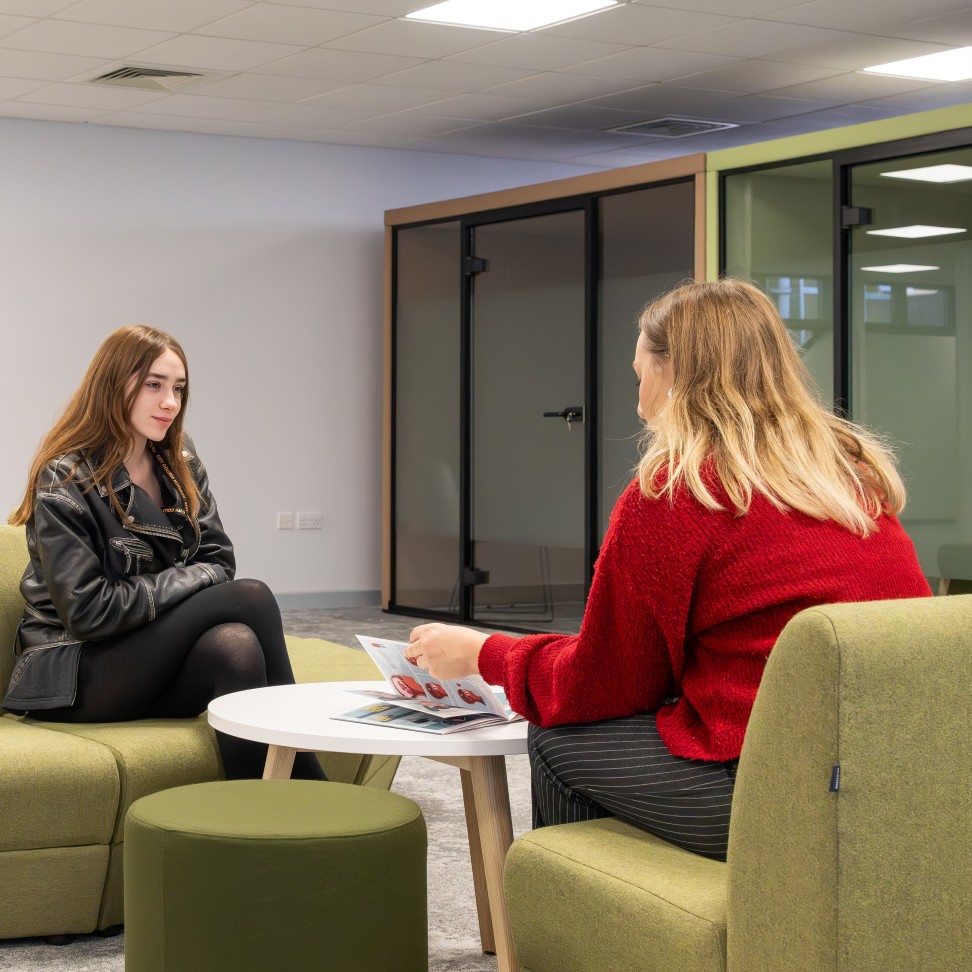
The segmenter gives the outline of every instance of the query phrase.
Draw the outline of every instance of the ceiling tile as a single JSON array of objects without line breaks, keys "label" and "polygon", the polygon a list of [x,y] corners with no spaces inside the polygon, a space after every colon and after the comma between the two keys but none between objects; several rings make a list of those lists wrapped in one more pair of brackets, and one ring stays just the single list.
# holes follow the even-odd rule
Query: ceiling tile
[{"label": "ceiling tile", "polygon": [[[130,127],[142,129],[186,132],[198,130],[198,120],[190,117],[171,116],[159,114],[149,114],[133,110],[110,113],[99,118],[99,124],[104,124],[116,127]],[[216,119],[207,119],[206,122],[214,122]]]},{"label": "ceiling tile", "polygon": [[379,133],[387,131],[399,136],[412,138],[417,137],[435,136],[468,127],[470,123],[468,119],[425,116],[408,111],[388,116],[383,116],[349,124],[346,130],[353,132],[366,132]]},{"label": "ceiling tile", "polygon": [[[642,142],[639,137],[608,133],[578,133],[500,124],[487,126],[479,126],[443,135],[436,139],[444,143],[464,146],[474,154],[503,157],[529,158],[552,161],[561,159],[567,155],[577,155],[626,147]],[[511,156],[511,148],[517,155]]]},{"label": "ceiling tile", "polygon": [[21,101],[28,102],[92,108],[99,108],[105,111],[111,111],[138,106],[167,96],[163,93],[140,89],[103,86],[88,84],[75,84],[55,83],[43,87],[20,97]]},{"label": "ceiling tile", "polygon": [[748,58],[753,58],[776,54],[793,48],[830,42],[850,37],[846,32],[825,30],[813,27],[756,20],[741,20],[730,24],[662,42],[658,45],[668,49],[692,51]]},{"label": "ceiling tile", "polygon": [[623,45],[583,39],[560,37],[539,33],[514,35],[461,54],[454,55],[451,60],[473,63],[522,68],[537,71],[553,71],[630,49],[632,45]]},{"label": "ceiling tile", "polygon": [[0,76],[0,101],[20,97],[46,86],[42,81],[27,79],[6,77]]},{"label": "ceiling tile", "polygon": [[0,49],[0,76],[55,81],[61,81],[83,74],[92,73],[112,62],[103,58],[90,58],[67,55],[28,51],[16,51]]},{"label": "ceiling tile", "polygon": [[268,103],[253,102],[245,104],[245,109],[237,117],[251,121],[270,124],[275,123],[318,128],[338,128],[368,117],[367,113],[351,109],[333,108],[305,104],[283,105]]},{"label": "ceiling tile", "polygon": [[[413,109],[412,113],[431,116],[440,116],[480,121],[492,121],[509,118],[535,110],[536,106],[528,101],[500,96],[493,93],[496,89],[491,89],[485,92],[468,93],[454,97],[450,97]],[[439,92],[440,98],[443,92]]]},{"label": "ceiling tile", "polygon": [[530,125],[534,127],[603,132],[618,126],[643,122],[656,113],[607,108],[587,103],[582,103],[528,113],[515,118],[507,118],[506,124]]},{"label": "ceiling tile", "polygon": [[309,7],[338,11],[372,14],[388,17],[400,17],[431,5],[435,0],[270,0],[274,3],[280,2],[289,5]]},{"label": "ceiling tile", "polygon": [[137,0],[83,0],[68,6],[59,13],[60,18],[71,21],[178,32],[189,31],[204,24],[248,7],[246,0]]},{"label": "ceiling tile", "polygon": [[866,107],[889,108],[905,112],[917,112],[963,104],[971,105],[969,121],[972,125],[972,85],[952,83],[934,85],[926,88],[862,102]]},{"label": "ceiling tile", "polygon": [[443,92],[430,89],[419,89],[367,84],[347,85],[321,95],[304,99],[304,103],[317,105],[389,112],[410,108],[439,101],[443,98]]},{"label": "ceiling tile", "polygon": [[470,28],[445,26],[400,20],[392,20],[334,41],[326,46],[331,48],[376,53],[396,54],[406,49],[411,56],[426,58],[440,58],[489,44],[496,36],[494,32]]},{"label": "ceiling tile", "polygon": [[34,18],[0,14],[0,38],[7,36],[15,32],[36,22]]},{"label": "ceiling tile", "polygon": [[260,101],[298,102],[330,91],[341,86],[341,82],[246,73],[193,85],[193,92],[218,97],[241,98]]},{"label": "ceiling tile", "polygon": [[20,14],[32,17],[46,17],[72,5],[76,0],[0,0],[0,13],[11,14]]},{"label": "ceiling tile", "polygon": [[265,65],[298,52],[299,48],[293,46],[242,40],[208,37],[192,34],[184,34],[172,39],[145,49],[139,52],[139,62],[192,68],[200,70],[233,71],[243,71]]},{"label": "ceiling tile", "polygon": [[770,132],[768,137],[775,138],[788,134],[804,132],[816,132],[849,125],[865,123],[895,116],[897,112],[858,106],[843,106],[767,122],[763,126]]},{"label": "ceiling tile", "polygon": [[579,38],[623,44],[653,44],[663,40],[703,30],[731,22],[735,18],[716,14],[623,4],[579,19],[544,29],[549,35]]},{"label": "ceiling tile", "polygon": [[805,4],[808,0],[632,0],[638,5],[664,7],[671,7],[677,4],[678,8],[684,10],[722,14],[727,13],[736,17],[747,18],[757,17],[770,12]]},{"label": "ceiling tile", "polygon": [[632,80],[550,72],[545,72],[520,80],[492,87],[487,91],[491,94],[514,97],[540,105],[552,106],[624,91],[636,86]]},{"label": "ceiling tile", "polygon": [[38,22],[4,38],[3,47],[11,49],[28,50],[108,58],[124,58],[153,44],[167,40],[171,35],[164,32],[100,25],[71,23],[57,20],[48,20]]},{"label": "ceiling tile", "polygon": [[614,77],[644,84],[653,81],[665,81],[696,74],[702,71],[733,63],[736,59],[721,56],[668,50],[653,47],[632,49],[623,53],[597,59],[566,69],[568,73],[587,74],[603,77]]},{"label": "ceiling tile", "polygon": [[689,88],[678,85],[657,83],[614,95],[595,99],[589,103],[604,107],[655,114],[677,114],[685,112],[693,113],[708,105],[734,97],[734,91],[700,88]]},{"label": "ceiling tile", "polygon": [[96,109],[72,106],[48,105],[11,101],[0,103],[0,116],[12,118],[16,117],[37,120],[72,122],[87,122],[104,117],[106,113],[103,109]]},{"label": "ceiling tile", "polygon": [[937,17],[925,18],[896,25],[888,31],[894,35],[918,40],[955,46],[972,46],[972,6],[967,9]]},{"label": "ceiling tile", "polygon": [[[914,0],[883,0],[876,6],[869,3],[853,3],[846,0],[813,0],[807,3],[763,15],[764,19],[866,33],[880,33],[883,27],[915,19],[916,7]],[[960,0],[921,0],[920,11],[927,16],[951,13],[968,5]]]},{"label": "ceiling tile", "polygon": [[815,44],[791,48],[777,58],[793,62],[852,70],[858,70],[873,65],[937,52],[946,48],[940,45],[894,38],[863,35],[851,35],[845,39],[836,39],[823,44]]},{"label": "ceiling tile", "polygon": [[198,120],[196,126],[191,123],[188,131],[201,133],[243,137],[255,137],[271,139],[304,139],[313,134],[316,130],[297,126],[264,124],[239,120],[207,120]]},{"label": "ceiling tile", "polygon": [[474,65],[438,60],[429,61],[414,67],[377,79],[376,83],[397,85],[455,92],[465,92],[479,90],[530,76],[531,72],[517,69],[482,65]]},{"label": "ceiling tile", "polygon": [[397,56],[340,51],[325,49],[311,49],[290,56],[257,69],[255,73],[266,73],[276,75],[340,81],[350,83],[369,80],[422,63],[421,59]]},{"label": "ceiling tile", "polygon": [[705,117],[710,120],[744,124],[760,122],[812,112],[831,107],[833,103],[825,100],[813,100],[752,95],[745,97],[732,99],[707,106]]},{"label": "ceiling tile", "polygon": [[936,83],[910,79],[896,78],[852,72],[821,80],[780,88],[763,93],[774,96],[828,101],[833,104],[851,104],[910,91],[921,90]]},{"label": "ceiling tile", "polygon": [[845,73],[842,69],[796,64],[780,61],[750,59],[678,79],[681,87],[696,87],[725,90],[729,92],[754,93],[822,79]]},{"label": "ceiling tile", "polygon": [[272,4],[259,3],[232,15],[198,28],[195,33],[213,36],[299,45],[307,47],[321,45],[380,23],[383,19],[375,16]]},{"label": "ceiling tile", "polygon": [[237,117],[243,113],[249,103],[240,99],[225,99],[198,95],[175,94],[165,96],[156,101],[139,107],[140,113],[167,115],[173,116],[178,115],[188,118],[207,118],[216,119]]}]

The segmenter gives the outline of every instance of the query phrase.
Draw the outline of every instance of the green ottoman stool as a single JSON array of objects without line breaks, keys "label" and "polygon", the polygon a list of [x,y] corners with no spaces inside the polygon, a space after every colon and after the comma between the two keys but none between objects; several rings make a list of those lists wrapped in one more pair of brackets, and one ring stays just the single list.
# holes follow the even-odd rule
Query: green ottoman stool
[{"label": "green ottoman stool", "polygon": [[126,921],[125,972],[312,972],[353,969],[357,972],[428,972],[425,821],[416,803],[388,791],[331,782],[291,780],[239,780],[195,784],[161,791],[135,801],[125,823],[124,901]]}]

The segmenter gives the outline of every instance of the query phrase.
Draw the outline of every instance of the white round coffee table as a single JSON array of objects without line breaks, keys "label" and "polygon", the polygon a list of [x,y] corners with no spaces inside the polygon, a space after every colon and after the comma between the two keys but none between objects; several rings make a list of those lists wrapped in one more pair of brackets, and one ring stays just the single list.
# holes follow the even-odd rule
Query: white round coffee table
[{"label": "white round coffee table", "polygon": [[508,925],[502,883],[503,864],[513,836],[504,756],[527,752],[527,724],[523,721],[442,735],[335,720],[330,717],[368,704],[368,699],[348,693],[347,689],[388,689],[383,681],[358,681],[296,684],[255,689],[230,694],[213,700],[208,709],[209,722],[216,730],[269,745],[264,778],[289,778],[296,751],[316,751],[421,756],[456,766],[460,771],[483,951],[497,954],[499,972],[514,972],[518,969]]}]

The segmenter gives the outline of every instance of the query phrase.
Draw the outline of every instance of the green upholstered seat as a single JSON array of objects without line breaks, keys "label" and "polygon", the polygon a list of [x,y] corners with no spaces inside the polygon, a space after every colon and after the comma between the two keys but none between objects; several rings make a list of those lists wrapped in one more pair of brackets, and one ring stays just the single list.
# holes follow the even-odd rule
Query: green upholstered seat
[{"label": "green upholstered seat", "polygon": [[126,916],[126,972],[266,972],[305,972],[317,969],[353,969],[357,972],[417,972],[428,969],[425,823],[417,804],[394,793],[342,784],[291,780],[211,782],[166,790],[136,801],[126,820],[125,908]]},{"label": "green upholstered seat", "polygon": [[[525,972],[607,972],[887,972],[892,969],[943,972],[972,968],[972,702],[972,595],[817,607],[797,615],[784,630],[770,658],[753,710],[738,770],[727,863],[712,862],[677,849],[615,819],[573,824],[526,834],[513,844],[506,865],[507,903],[517,951]],[[834,767],[839,766],[839,782],[833,791]]]},{"label": "green upholstered seat", "polygon": [[[6,904],[0,911],[0,938],[89,932],[123,923],[123,830],[126,813],[134,800],[162,789],[221,778],[222,771],[214,735],[205,718],[97,724],[58,723],[6,714],[0,718],[0,801],[5,813],[0,835],[0,892]],[[24,529],[0,524],[0,693],[4,692],[14,660],[12,645],[24,605],[18,586],[28,559]],[[297,681],[367,679],[380,678],[380,673],[365,653],[317,639],[287,637],[288,648]],[[319,755],[331,780],[388,789],[400,758],[327,753]]]}]

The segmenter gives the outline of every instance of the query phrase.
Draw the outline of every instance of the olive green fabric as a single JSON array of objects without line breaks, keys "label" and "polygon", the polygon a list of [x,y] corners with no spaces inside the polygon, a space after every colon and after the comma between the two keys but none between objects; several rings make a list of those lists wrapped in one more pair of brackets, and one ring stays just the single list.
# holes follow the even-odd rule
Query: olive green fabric
[{"label": "olive green fabric", "polygon": [[840,662],[832,624],[823,613],[808,612],[795,617],[781,635],[770,656],[749,723],[736,778],[728,858],[730,864],[728,953],[730,970],[820,972],[832,968],[836,929],[835,886],[837,798],[827,791],[833,766],[838,760],[837,736]]},{"label": "olive green fabric", "polygon": [[24,601],[20,594],[19,585],[29,559],[24,528],[0,524],[0,699],[5,695],[9,679],[14,663],[13,646],[15,634],[23,613]]},{"label": "olive green fabric", "polygon": [[89,933],[99,926],[97,920],[109,854],[107,844],[90,844],[85,846],[13,851],[0,853],[0,899],[4,903],[0,912],[0,938],[15,938],[51,935]]},{"label": "olive green fabric", "polygon": [[[815,607],[796,616],[783,631],[767,665],[748,728],[737,775],[727,865],[688,856],[660,859],[654,838],[637,843],[633,830],[622,854],[617,848],[626,825],[606,820],[547,829],[518,839],[507,862],[507,897],[517,951],[527,972],[607,969],[754,972],[949,972],[972,968],[972,727],[972,595]],[[686,925],[689,914],[718,924],[716,874],[727,880],[725,903],[726,959]],[[699,881],[700,865],[713,869],[706,882]]]},{"label": "olive green fabric", "polygon": [[[0,835],[0,885],[9,904],[0,910],[0,939],[25,935],[87,932],[123,921],[123,830],[126,811],[138,798],[165,788],[222,777],[214,735],[204,715],[188,720],[142,720],[127,723],[91,724],[57,723],[7,714],[0,717],[0,805],[4,810]],[[0,525],[0,690],[5,690],[14,661],[13,640],[24,608],[18,585],[28,560],[24,528]],[[317,639],[286,638],[298,682],[380,678],[380,673],[364,653]],[[400,758],[321,753],[320,758],[330,779],[381,789],[389,788]],[[39,862],[35,881],[19,880],[15,895],[7,878],[14,867],[20,875],[29,859]],[[81,871],[71,862],[84,861]]]},{"label": "olive green fabric", "polygon": [[354,969],[358,972],[427,971],[426,832],[421,810],[411,801],[392,793],[341,784],[292,780],[284,781],[227,781],[170,789],[134,803],[126,823],[126,972],[266,972],[305,972],[312,969]]},{"label": "olive green fabric", "polygon": [[106,844],[111,840],[119,794],[119,779],[114,759],[108,750],[90,741],[36,729],[12,717],[0,718],[0,806],[3,812],[0,827],[0,852],[92,844]]},{"label": "olive green fabric", "polygon": [[532,972],[606,972],[611,969],[644,972],[723,972],[725,968],[726,865],[685,851],[614,818],[540,829],[523,836],[512,845],[505,868],[505,892],[518,957]]},{"label": "olive green fabric", "polygon": [[24,720],[24,726],[36,726],[99,744],[114,759],[121,788],[117,803],[112,840],[123,840],[124,818],[131,804],[143,796],[171,787],[213,780],[223,776],[214,736],[204,719],[152,719],[120,723],[45,723],[39,720]]},{"label": "olive green fabric", "polygon": [[[861,972],[909,969],[940,972],[972,967],[972,750],[970,688],[972,681],[972,596],[817,607],[792,620],[771,656],[753,714],[740,765],[730,840],[729,969]],[[828,791],[834,764],[840,764],[839,790]]]}]

